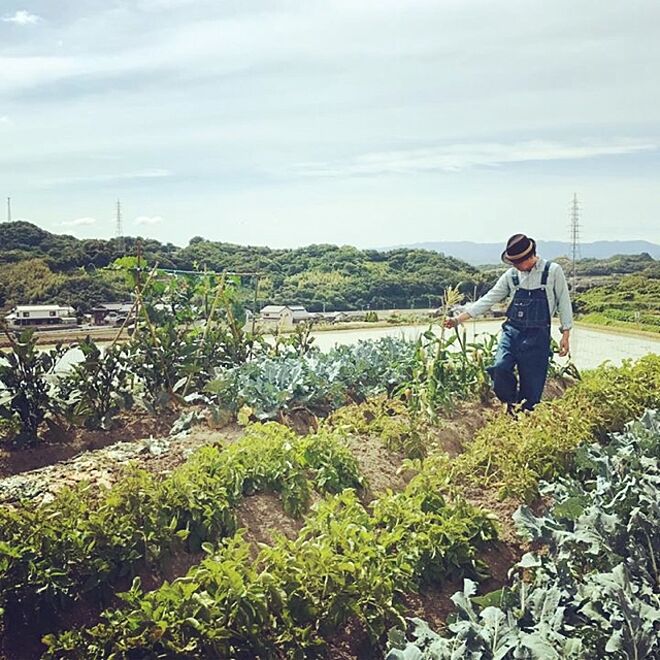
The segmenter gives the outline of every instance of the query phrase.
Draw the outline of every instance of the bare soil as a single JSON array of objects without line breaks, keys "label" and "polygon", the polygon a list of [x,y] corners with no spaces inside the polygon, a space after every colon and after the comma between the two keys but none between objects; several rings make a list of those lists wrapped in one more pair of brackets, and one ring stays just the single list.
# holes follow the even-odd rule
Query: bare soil
[{"label": "bare soil", "polygon": [[271,493],[259,493],[242,500],[236,508],[238,527],[245,529],[244,538],[252,544],[256,556],[259,544],[273,545],[276,535],[283,535],[292,540],[296,538],[303,525],[303,520],[293,518],[283,511],[281,500],[278,495]]},{"label": "bare soil", "polygon": [[158,417],[139,411],[121,412],[115,419],[113,428],[107,431],[78,428],[51,430],[46,431],[40,443],[36,447],[18,448],[0,447],[0,478],[33,470],[67,460],[81,453],[101,449],[120,441],[129,441],[144,438],[166,436],[180,412],[174,410],[165,410]]},{"label": "bare soil", "polygon": [[492,396],[486,402],[472,401],[460,402],[452,412],[444,416],[436,424],[435,436],[433,440],[433,446],[429,448],[432,454],[442,450],[453,458],[463,452],[466,442],[471,439],[475,432],[485,425],[495,412],[501,409],[501,404]]},{"label": "bare soil", "polygon": [[346,440],[347,445],[357,461],[360,473],[367,479],[367,488],[363,496],[364,502],[369,502],[378,495],[388,490],[397,491],[403,490],[410,477],[409,473],[405,475],[400,472],[405,457],[401,454],[391,451],[381,444],[378,438],[366,436],[349,436]]}]

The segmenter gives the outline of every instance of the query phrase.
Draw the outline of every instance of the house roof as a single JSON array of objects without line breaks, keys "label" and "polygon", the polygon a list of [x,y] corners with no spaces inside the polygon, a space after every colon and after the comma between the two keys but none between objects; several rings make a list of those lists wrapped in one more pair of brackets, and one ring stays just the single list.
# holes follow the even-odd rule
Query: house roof
[{"label": "house roof", "polygon": [[128,312],[133,307],[133,303],[130,302],[126,303],[104,303],[100,304],[92,309],[92,312],[97,312],[124,311]]},{"label": "house roof", "polygon": [[270,313],[274,314],[279,313],[287,309],[293,312],[293,308],[286,306],[269,305],[262,308],[261,313]]},{"label": "house roof", "polygon": [[65,305],[17,305],[14,311],[19,312],[43,312],[58,311],[75,312],[72,306]]}]

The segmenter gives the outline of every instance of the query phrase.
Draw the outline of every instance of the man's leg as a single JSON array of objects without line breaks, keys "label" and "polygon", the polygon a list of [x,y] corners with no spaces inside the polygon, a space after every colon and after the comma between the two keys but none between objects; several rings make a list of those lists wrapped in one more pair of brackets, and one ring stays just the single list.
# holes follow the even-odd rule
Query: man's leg
[{"label": "man's leg", "polygon": [[513,404],[517,402],[518,398],[517,394],[518,384],[514,371],[517,349],[516,345],[519,331],[514,328],[505,325],[501,333],[495,358],[494,364],[487,369],[493,381],[493,388],[496,395],[502,402],[509,404]]},{"label": "man's leg", "polygon": [[550,354],[550,339],[549,330],[539,328],[529,332],[520,344],[520,349],[518,355],[518,370],[520,382],[519,400],[522,404],[522,409],[531,410],[541,399],[548,371]]}]

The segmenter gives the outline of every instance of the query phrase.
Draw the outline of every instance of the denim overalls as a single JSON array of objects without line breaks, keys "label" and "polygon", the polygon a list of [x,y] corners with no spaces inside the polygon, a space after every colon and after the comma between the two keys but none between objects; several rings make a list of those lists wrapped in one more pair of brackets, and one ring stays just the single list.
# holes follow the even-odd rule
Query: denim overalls
[{"label": "denim overalls", "polygon": [[[551,318],[545,289],[547,284],[550,262],[546,262],[542,275],[540,288],[528,290],[520,288],[518,273],[514,272],[513,279],[515,294],[506,312],[507,320],[503,325],[494,364],[488,370],[493,380],[493,386],[495,393],[500,400],[511,405],[521,403],[523,409],[530,410],[540,401],[546,379],[551,351],[550,342]],[[514,369],[517,365],[519,384]]]}]

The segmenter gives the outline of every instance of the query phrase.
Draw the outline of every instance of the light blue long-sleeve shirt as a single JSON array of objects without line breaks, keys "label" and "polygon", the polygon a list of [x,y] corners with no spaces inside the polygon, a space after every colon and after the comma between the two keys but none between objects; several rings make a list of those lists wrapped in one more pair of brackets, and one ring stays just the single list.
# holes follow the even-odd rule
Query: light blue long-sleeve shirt
[{"label": "light blue long-sleeve shirt", "polygon": [[[536,289],[541,287],[542,274],[546,261],[540,258],[529,272],[521,272],[512,267],[501,276],[496,283],[486,294],[476,301],[465,306],[465,311],[472,317],[477,317],[490,310],[493,305],[513,295],[516,289],[513,279],[513,274],[517,272],[519,280],[519,287],[523,289]],[[572,328],[573,322],[573,315],[567,282],[563,270],[559,264],[551,262],[545,291],[547,297],[551,318],[558,312],[562,331]]]}]

